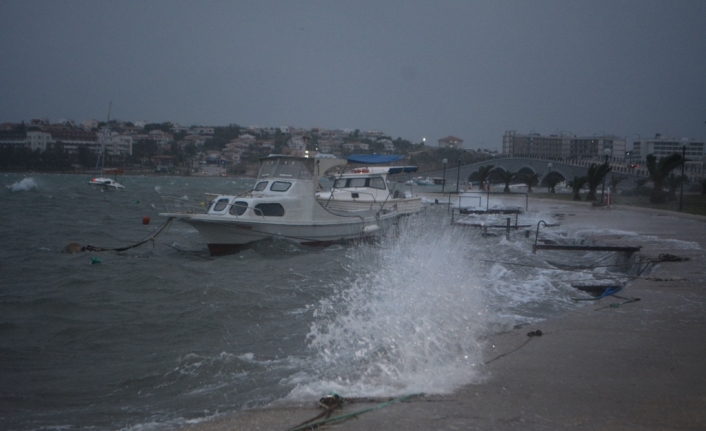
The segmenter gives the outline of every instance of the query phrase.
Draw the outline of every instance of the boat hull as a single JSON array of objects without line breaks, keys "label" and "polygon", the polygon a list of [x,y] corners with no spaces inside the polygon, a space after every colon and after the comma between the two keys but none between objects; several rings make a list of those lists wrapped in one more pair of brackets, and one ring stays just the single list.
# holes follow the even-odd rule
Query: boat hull
[{"label": "boat hull", "polygon": [[262,222],[201,214],[188,215],[180,214],[162,214],[166,216],[172,216],[192,226],[200,232],[212,255],[219,255],[237,252],[252,243],[266,239],[285,240],[308,246],[321,246],[363,240],[380,234],[387,231],[393,223],[396,217],[395,212],[372,218],[347,217],[350,221],[343,222],[339,220],[335,222],[310,224],[296,223],[280,223]]},{"label": "boat hull", "polygon": [[93,178],[89,181],[89,184],[106,189],[123,190],[124,186],[116,181],[112,179],[103,177],[99,177]]}]

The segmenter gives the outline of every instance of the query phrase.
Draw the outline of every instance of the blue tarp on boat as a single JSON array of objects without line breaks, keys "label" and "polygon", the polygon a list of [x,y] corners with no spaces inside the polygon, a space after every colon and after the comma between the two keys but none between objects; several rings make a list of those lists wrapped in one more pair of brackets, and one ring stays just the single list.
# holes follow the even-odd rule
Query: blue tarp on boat
[{"label": "blue tarp on boat", "polygon": [[405,173],[409,173],[416,172],[418,168],[417,166],[400,166],[398,167],[392,167],[388,169],[389,174]]},{"label": "blue tarp on boat", "polygon": [[356,155],[352,155],[347,158],[349,163],[372,164],[381,164],[393,162],[404,158],[404,156],[396,155],[376,155],[358,154]]}]

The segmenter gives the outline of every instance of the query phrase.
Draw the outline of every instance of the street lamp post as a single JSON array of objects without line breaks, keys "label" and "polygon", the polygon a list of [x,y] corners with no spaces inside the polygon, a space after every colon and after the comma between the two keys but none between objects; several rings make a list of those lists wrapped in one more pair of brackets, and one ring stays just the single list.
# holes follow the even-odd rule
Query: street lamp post
[{"label": "street lamp post", "polygon": [[459,157],[458,161],[457,180],[456,194],[458,195],[459,193],[460,175],[461,160]]},{"label": "street lamp post", "polygon": [[443,164],[443,175],[442,190],[442,194],[444,194],[445,187],[445,183],[446,179],[445,176],[446,166],[448,162],[448,161],[445,157],[442,162]]},{"label": "street lamp post", "polygon": [[683,192],[685,177],[684,179],[685,161],[685,153],[686,147],[689,142],[689,138],[684,137],[680,141],[682,145],[682,168],[681,177],[680,192],[679,211],[682,212],[683,208]]},{"label": "street lamp post", "polygon": [[[601,204],[605,203],[604,202],[605,190],[605,182],[607,174],[605,175],[604,175],[602,187]],[[605,162],[607,165],[610,152],[610,150],[606,149],[604,151],[605,158]]]},{"label": "street lamp post", "polygon": [[[553,168],[553,163],[549,162],[551,163],[548,163],[548,173],[546,177],[545,176],[545,181],[548,180]],[[547,185],[548,187],[548,193],[551,193],[551,188],[548,181]]]}]

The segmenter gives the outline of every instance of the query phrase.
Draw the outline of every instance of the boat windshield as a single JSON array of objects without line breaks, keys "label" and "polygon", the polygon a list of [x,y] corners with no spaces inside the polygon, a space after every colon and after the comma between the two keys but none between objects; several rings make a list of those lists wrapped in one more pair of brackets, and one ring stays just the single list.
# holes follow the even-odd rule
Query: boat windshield
[{"label": "boat windshield", "polygon": [[314,177],[310,171],[301,160],[284,158],[281,159],[263,160],[258,177],[258,179],[278,178],[311,180]]},{"label": "boat windshield", "polygon": [[277,163],[277,159],[266,159],[268,160],[263,160],[259,170],[258,179],[263,179],[270,178],[273,170]]},{"label": "boat windshield", "polygon": [[385,180],[381,177],[376,177],[368,178],[362,177],[364,178],[357,178],[339,179],[334,182],[333,188],[359,188],[366,187],[384,190],[386,189]]}]

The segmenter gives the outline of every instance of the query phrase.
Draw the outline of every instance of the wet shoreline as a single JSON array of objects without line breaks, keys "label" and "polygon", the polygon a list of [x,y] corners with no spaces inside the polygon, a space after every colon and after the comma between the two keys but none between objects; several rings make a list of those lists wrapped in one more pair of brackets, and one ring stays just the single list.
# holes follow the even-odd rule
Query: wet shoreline
[{"label": "wet shoreline", "polygon": [[[531,207],[568,210],[577,215],[564,223],[635,233],[639,236],[608,232],[599,238],[601,242],[617,245],[641,245],[640,257],[656,261],[661,253],[690,259],[686,261],[657,263],[650,276],[636,279],[619,296],[632,301],[608,297],[579,309],[539,323],[520,327],[489,339],[484,350],[483,378],[481,382],[464,386],[452,394],[419,397],[362,414],[334,426],[341,430],[394,429],[420,430],[435,429],[461,429],[542,430],[586,426],[592,429],[636,430],[641,429],[706,429],[706,378],[701,369],[706,357],[706,345],[701,342],[706,306],[704,261],[706,245],[706,218],[643,208],[594,208],[585,203],[571,203],[532,199]],[[277,405],[230,414],[182,429],[193,431],[289,429],[321,413],[313,401],[299,406]],[[345,415],[376,405],[355,403],[336,411],[331,416]],[[698,248],[684,247],[685,243],[698,244]],[[540,330],[541,336],[527,336]]]}]

